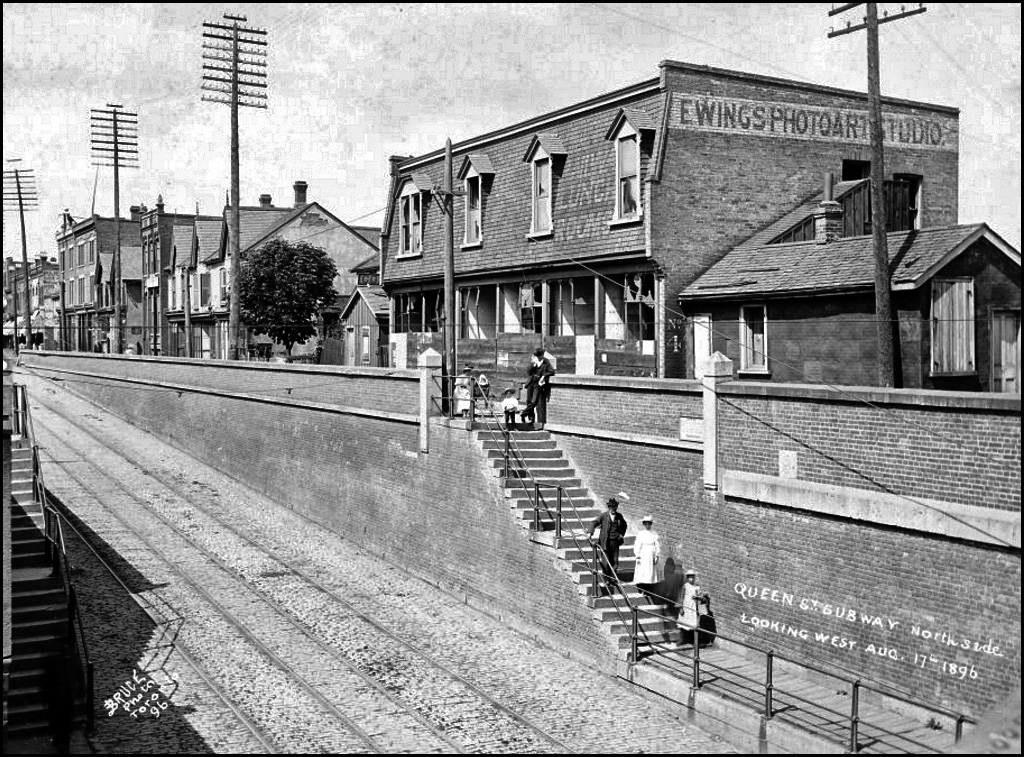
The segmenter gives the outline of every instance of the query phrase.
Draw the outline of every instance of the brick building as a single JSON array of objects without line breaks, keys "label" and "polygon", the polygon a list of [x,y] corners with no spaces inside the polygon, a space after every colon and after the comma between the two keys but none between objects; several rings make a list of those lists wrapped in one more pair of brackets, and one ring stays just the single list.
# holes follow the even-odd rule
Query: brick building
[{"label": "brick building", "polygon": [[[111,341],[110,334],[115,300],[111,283],[113,253],[116,242],[113,218],[106,218],[95,215],[77,221],[65,210],[60,227],[56,234],[62,299],[61,342],[65,349],[88,351],[109,351]],[[125,346],[140,340],[142,322],[140,218],[142,207],[132,207],[132,219],[120,219],[123,310],[121,314],[122,328],[126,329]],[[138,330],[137,334],[130,333],[132,329]]]},{"label": "brick building", "polygon": [[[819,195],[823,173],[832,172],[850,181],[864,178],[870,166],[866,97],[861,93],[666,60],[656,78],[454,145],[456,312],[459,356],[493,372],[519,372],[527,354],[541,344],[557,360],[559,373],[681,377],[694,375],[694,325],[679,312],[676,296],[733,248]],[[442,150],[417,157],[392,159],[392,182],[383,235],[382,284],[392,300],[392,347],[397,367],[414,364],[414,354],[429,344],[438,349],[443,285],[444,217],[439,203],[443,169]],[[952,225],[957,221],[958,111],[952,108],[889,98],[883,101],[889,200],[905,228]]]},{"label": "brick building", "polygon": [[167,319],[172,303],[171,285],[175,243],[181,236],[179,229],[191,237],[191,229],[200,221],[217,223],[219,232],[220,216],[199,216],[192,214],[166,213],[162,195],[157,198],[154,209],[141,213],[142,276],[143,282],[142,328],[145,337],[142,341],[144,354],[163,354],[171,343],[171,322]]},{"label": "brick building", "polygon": [[23,336],[26,314],[30,316],[33,344],[48,349],[54,348],[59,332],[60,273],[57,260],[42,252],[30,260],[28,269],[29,301],[25,299],[25,281],[24,266],[21,261],[9,256],[4,261],[4,295],[5,299],[4,328],[4,347],[13,347],[14,340]]}]

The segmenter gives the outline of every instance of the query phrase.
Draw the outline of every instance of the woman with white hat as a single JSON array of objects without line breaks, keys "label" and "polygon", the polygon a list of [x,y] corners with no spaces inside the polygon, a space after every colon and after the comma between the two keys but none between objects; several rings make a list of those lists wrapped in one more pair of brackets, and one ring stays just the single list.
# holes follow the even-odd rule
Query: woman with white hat
[{"label": "woman with white hat", "polygon": [[660,549],[660,541],[657,533],[652,528],[654,516],[648,515],[642,519],[642,528],[636,536],[634,546],[636,561],[634,576],[634,582],[640,591],[645,595],[652,591],[652,586],[661,580]]},{"label": "woman with white hat", "polygon": [[685,582],[680,590],[679,599],[680,612],[679,617],[679,623],[681,634],[680,645],[696,642],[696,632],[699,628],[699,615],[698,604],[703,601],[704,595],[698,583],[698,575],[696,569],[690,568],[684,574]]}]

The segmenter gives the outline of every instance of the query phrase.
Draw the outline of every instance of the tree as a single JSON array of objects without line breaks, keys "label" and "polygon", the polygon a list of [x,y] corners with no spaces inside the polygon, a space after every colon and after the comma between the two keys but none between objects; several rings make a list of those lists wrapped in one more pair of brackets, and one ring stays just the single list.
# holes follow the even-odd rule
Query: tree
[{"label": "tree", "polygon": [[339,295],[332,284],[338,272],[335,264],[324,250],[304,242],[291,242],[276,237],[261,248],[246,255],[239,268],[240,308],[243,321],[254,334],[266,334],[276,341],[284,344],[289,355],[293,344],[303,341],[316,334],[315,318],[321,309],[335,303]]}]

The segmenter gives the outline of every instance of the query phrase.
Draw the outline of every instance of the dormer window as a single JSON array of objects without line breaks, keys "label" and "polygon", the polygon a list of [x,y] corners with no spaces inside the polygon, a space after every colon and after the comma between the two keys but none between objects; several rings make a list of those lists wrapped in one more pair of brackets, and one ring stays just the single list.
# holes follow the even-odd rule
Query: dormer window
[{"label": "dormer window", "polygon": [[548,233],[552,230],[551,219],[552,215],[551,208],[551,163],[549,157],[540,157],[533,162],[533,185],[532,220],[531,233],[535,234]]},{"label": "dormer window", "polygon": [[629,128],[630,134],[624,128],[616,142],[617,168],[617,184],[618,188],[616,199],[615,218],[620,219],[636,218],[639,214],[639,150],[638,135]]},{"label": "dormer window", "polygon": [[611,225],[638,221],[643,215],[640,178],[644,157],[651,157],[656,129],[652,117],[643,111],[623,108],[619,110],[605,136],[614,146],[616,184],[614,193],[615,201]]},{"label": "dormer window", "polygon": [[556,159],[563,157],[567,154],[562,142],[556,135],[549,133],[542,133],[534,136],[524,158],[524,162],[531,162],[532,194],[532,205],[530,237],[547,236],[553,232],[553,221],[554,167]]},{"label": "dormer window", "polygon": [[398,253],[399,257],[410,257],[422,255],[422,229],[423,195],[415,182],[410,181],[405,184],[399,199],[400,225],[400,244]]},{"label": "dormer window", "polygon": [[475,173],[466,177],[464,181],[466,202],[465,235],[465,245],[480,244],[482,236],[482,227],[481,180],[479,175]]}]

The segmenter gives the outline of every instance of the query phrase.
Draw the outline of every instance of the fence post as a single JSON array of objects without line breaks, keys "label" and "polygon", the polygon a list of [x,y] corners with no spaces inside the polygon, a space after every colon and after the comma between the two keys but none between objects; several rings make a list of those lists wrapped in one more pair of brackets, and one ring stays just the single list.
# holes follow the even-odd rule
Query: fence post
[{"label": "fence post", "polygon": [[420,415],[419,419],[420,431],[419,435],[420,451],[424,453],[429,453],[429,425],[430,403],[430,385],[433,379],[433,371],[440,366],[440,354],[429,348],[418,356],[417,365],[420,370]]},{"label": "fence post", "polygon": [[562,520],[563,486],[559,485],[557,489],[556,510],[556,525],[555,527],[556,541],[561,538]]},{"label": "fence post", "polygon": [[961,741],[963,733],[963,728],[965,720],[965,717],[962,713],[957,716],[955,727],[955,743],[957,744]]},{"label": "fence post", "polygon": [[731,379],[733,374],[733,362],[720,352],[716,352],[707,359],[703,380],[703,483],[706,490],[718,491],[721,487],[721,469],[719,465],[719,452],[718,443],[719,433],[718,410],[718,389],[720,384]]},{"label": "fence post", "polygon": [[859,701],[860,682],[857,679],[852,685],[850,729],[850,746],[849,751],[852,753],[858,753]]},{"label": "fence post", "polygon": [[773,716],[773,669],[774,651],[770,650],[766,655],[767,663],[765,693],[765,719],[770,720]]},{"label": "fence post", "polygon": [[539,515],[540,495],[540,485],[536,482],[534,482],[533,517],[533,527],[535,532],[540,531],[540,519]]},{"label": "fence post", "polygon": [[86,687],[87,729],[90,734],[94,732],[95,725],[94,706],[95,708],[94,677],[94,663],[90,660],[86,666]]},{"label": "fence post", "polygon": [[631,635],[631,661],[635,664],[638,660],[638,646],[639,624],[639,608],[635,605],[631,605],[632,620]]},{"label": "fence post", "polygon": [[592,556],[593,560],[592,565],[592,583],[593,595],[595,599],[599,598],[599,581],[598,577],[599,565],[598,563],[599,557],[597,544],[592,544]]}]

